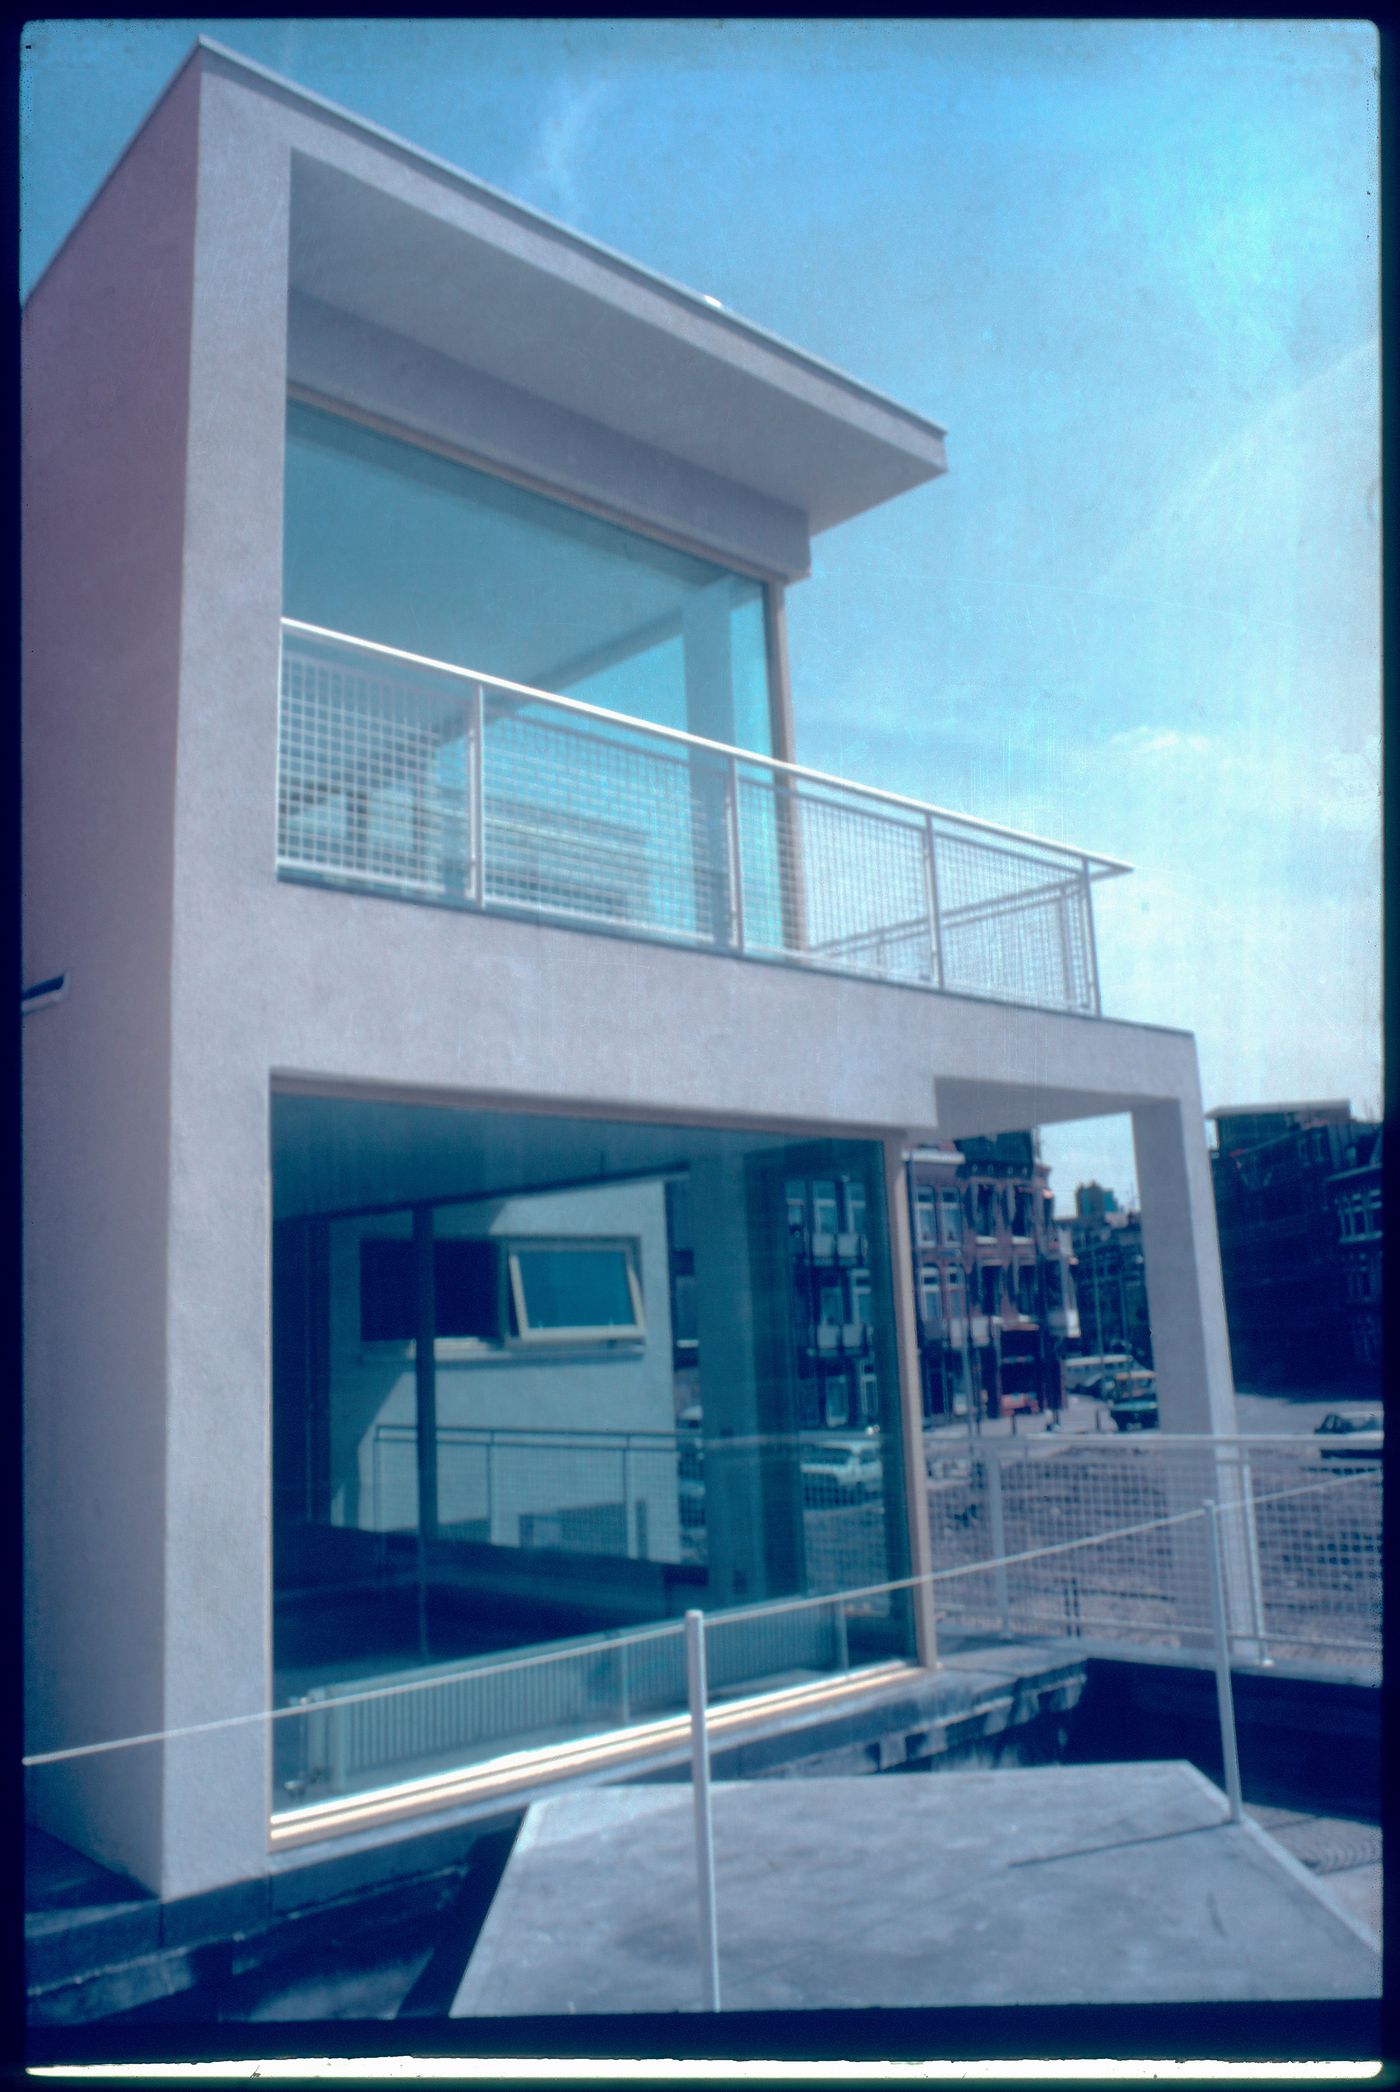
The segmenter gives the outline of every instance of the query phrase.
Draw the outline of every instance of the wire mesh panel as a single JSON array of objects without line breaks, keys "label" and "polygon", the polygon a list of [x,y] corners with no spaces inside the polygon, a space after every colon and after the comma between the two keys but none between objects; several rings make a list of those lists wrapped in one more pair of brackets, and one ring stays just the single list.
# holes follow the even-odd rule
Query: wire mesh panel
[{"label": "wire mesh panel", "polygon": [[278,866],[403,894],[458,897],[465,893],[470,847],[468,824],[469,702],[460,684],[312,647],[283,649],[279,736]]},{"label": "wire mesh panel", "polygon": [[929,985],[933,980],[932,933],[922,859],[922,830],[918,824],[889,818],[852,798],[847,802],[740,769],[737,782],[744,950],[804,959],[810,964]]},{"label": "wire mesh panel", "polygon": [[1327,1486],[1301,1490],[1320,1464],[1269,1447],[1252,1449],[1249,1460],[1265,1634],[1271,1651],[1293,1650],[1312,1659],[1378,1661],[1382,1597],[1382,1477],[1379,1463],[1327,1463]]},{"label": "wire mesh panel", "polygon": [[946,988],[1077,1010],[1097,1008],[1093,971],[1091,903],[1087,877],[1063,863],[1029,850],[1019,851],[980,837],[939,831],[934,838]]},{"label": "wire mesh panel", "polygon": [[940,1457],[927,1489],[938,1609],[951,1626],[967,1631],[1059,1635],[1189,1648],[1202,1645],[1211,1634],[1211,1595],[1201,1507],[1210,1499],[1219,1506],[1221,1550],[1226,1572],[1229,1625],[1236,1653],[1370,1665],[1380,1656],[1380,1474],[1329,1472],[1309,1444],[1161,1438],[1129,1444],[1096,1439],[990,1441],[961,1455]]},{"label": "wire mesh panel", "polygon": [[626,731],[593,724],[584,728],[495,696],[487,706],[484,768],[485,890],[487,902],[704,942],[726,942],[729,908],[723,776],[713,758],[677,756]]},{"label": "wire mesh panel", "polygon": [[279,756],[278,865],[284,875],[542,917],[916,985],[997,996],[1032,1005],[1098,1012],[1089,860],[1028,837],[997,839],[941,811],[561,699],[284,620]]}]

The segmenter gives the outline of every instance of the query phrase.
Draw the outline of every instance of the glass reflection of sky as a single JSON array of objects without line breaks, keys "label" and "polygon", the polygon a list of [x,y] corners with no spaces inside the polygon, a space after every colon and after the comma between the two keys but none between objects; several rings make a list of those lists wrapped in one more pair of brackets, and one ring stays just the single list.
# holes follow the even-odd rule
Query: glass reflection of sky
[{"label": "glass reflection of sky", "polygon": [[771,746],[763,589],[760,583],[444,457],[296,402],[289,409],[286,473],[285,609],[288,616],[566,695],[648,721],[767,752]]}]

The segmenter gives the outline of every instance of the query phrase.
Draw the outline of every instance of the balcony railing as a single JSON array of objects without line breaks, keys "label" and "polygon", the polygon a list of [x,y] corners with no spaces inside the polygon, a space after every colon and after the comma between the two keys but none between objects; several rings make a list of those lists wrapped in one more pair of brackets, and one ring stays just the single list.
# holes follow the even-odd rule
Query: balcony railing
[{"label": "balcony railing", "polygon": [[584,703],[287,619],[283,622],[279,747],[277,868],[283,876],[417,900],[540,918],[755,958],[1095,1015],[1101,1013],[1091,883],[1129,866]]}]

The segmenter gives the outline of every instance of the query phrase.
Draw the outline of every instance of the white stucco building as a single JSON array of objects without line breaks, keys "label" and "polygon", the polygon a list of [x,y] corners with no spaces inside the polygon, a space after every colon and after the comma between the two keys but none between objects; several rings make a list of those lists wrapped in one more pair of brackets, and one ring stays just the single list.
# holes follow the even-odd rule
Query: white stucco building
[{"label": "white stucco building", "polygon": [[[782,597],[808,570],[810,538],[944,471],[944,434],[933,422],[237,57],[199,45],[35,288],[25,313],[25,981],[64,977],[67,993],[25,1019],[28,1746],[33,1753],[161,1731],[193,1734],[37,1769],[31,1805],[46,1829],[172,1899],[219,1887],[483,1792],[502,1753],[610,1736],[675,1702],[665,1665],[599,1683],[567,1645],[702,1607],[738,1620],[717,1674],[739,1696],[810,1687],[840,1669],[815,1627],[768,1640],[742,1627],[747,1603],[838,1587],[827,1510],[803,1483],[807,1367],[793,1332],[790,1214],[830,1199],[833,1273],[857,1239],[864,1292],[821,1317],[879,1453],[862,1526],[866,1582],[928,1568],[918,1374],[901,1158],[912,1144],[1131,1111],[1164,1428],[1228,1429],[1233,1398],[1193,1039],[1101,1013],[1090,883],[1109,863],[796,768]],[[558,1653],[537,1705],[457,1689],[377,1743],[328,1719],[338,1690],[476,1666],[521,1647]],[[930,1607],[899,1593],[842,1646],[843,1666],[932,1662]]]}]

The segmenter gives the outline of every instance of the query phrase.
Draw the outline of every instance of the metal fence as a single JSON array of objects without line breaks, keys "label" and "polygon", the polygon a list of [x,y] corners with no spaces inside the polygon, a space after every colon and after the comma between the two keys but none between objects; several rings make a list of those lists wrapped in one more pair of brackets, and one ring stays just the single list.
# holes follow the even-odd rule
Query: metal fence
[{"label": "metal fence", "polygon": [[[1114,1438],[1095,1436],[988,1439],[929,1454],[928,1498],[933,1558],[941,1566],[988,1564],[987,1572],[949,1585],[942,1601],[951,1627],[1185,1648],[1198,1644],[1210,1629],[1206,1563],[1193,1531],[1153,1524],[1212,1496],[1237,1512],[1221,1532],[1232,1593],[1231,1633],[1238,1652],[1367,1672],[1380,1664],[1382,1481],[1378,1464],[1328,1460],[1307,1440],[1267,1436]],[[1027,1552],[1087,1538],[1101,1544],[1017,1562]]]},{"label": "metal fence", "polygon": [[443,904],[517,913],[752,957],[1094,1014],[1100,1013],[1091,884],[1128,866],[575,701],[284,620],[279,737],[277,864],[282,875]]},{"label": "metal fence", "polygon": [[[321,1834],[392,1798],[427,1804],[442,1777],[478,1765],[522,1793],[610,1776],[597,1750],[617,1730],[627,1731],[633,1766],[671,1763],[690,1744],[699,1812],[707,1817],[709,1727],[758,1712],[769,1726],[803,1718],[831,1684],[882,1683],[909,1645],[909,1606],[919,1583],[929,1584],[941,1632],[971,1625],[985,1632],[1105,1634],[1118,1647],[1141,1635],[1197,1648],[1215,1669],[1230,1815],[1239,1819],[1241,1795],[1230,1672],[1243,1656],[1257,1656],[1261,1625],[1276,1656],[1290,1645],[1374,1653],[1379,1644],[1379,1476],[1356,1466],[1319,1471],[1295,1441],[1240,1439],[1167,1442],[1110,1452],[1104,1445],[982,1447],[965,1456],[966,1471],[935,1476],[942,1561],[927,1578],[908,1576],[857,1589],[732,1607],[492,1657],[335,1681],[277,1709],[29,1755],[29,1770],[131,1748],[211,1746],[228,1731],[268,1724],[281,1822]],[[1241,1555],[1256,1562],[1258,1593],[1245,1599],[1246,1630],[1231,1626]],[[707,1870],[708,1825],[697,1818],[698,1864]],[[996,1555],[982,1542],[996,1530]]]}]

